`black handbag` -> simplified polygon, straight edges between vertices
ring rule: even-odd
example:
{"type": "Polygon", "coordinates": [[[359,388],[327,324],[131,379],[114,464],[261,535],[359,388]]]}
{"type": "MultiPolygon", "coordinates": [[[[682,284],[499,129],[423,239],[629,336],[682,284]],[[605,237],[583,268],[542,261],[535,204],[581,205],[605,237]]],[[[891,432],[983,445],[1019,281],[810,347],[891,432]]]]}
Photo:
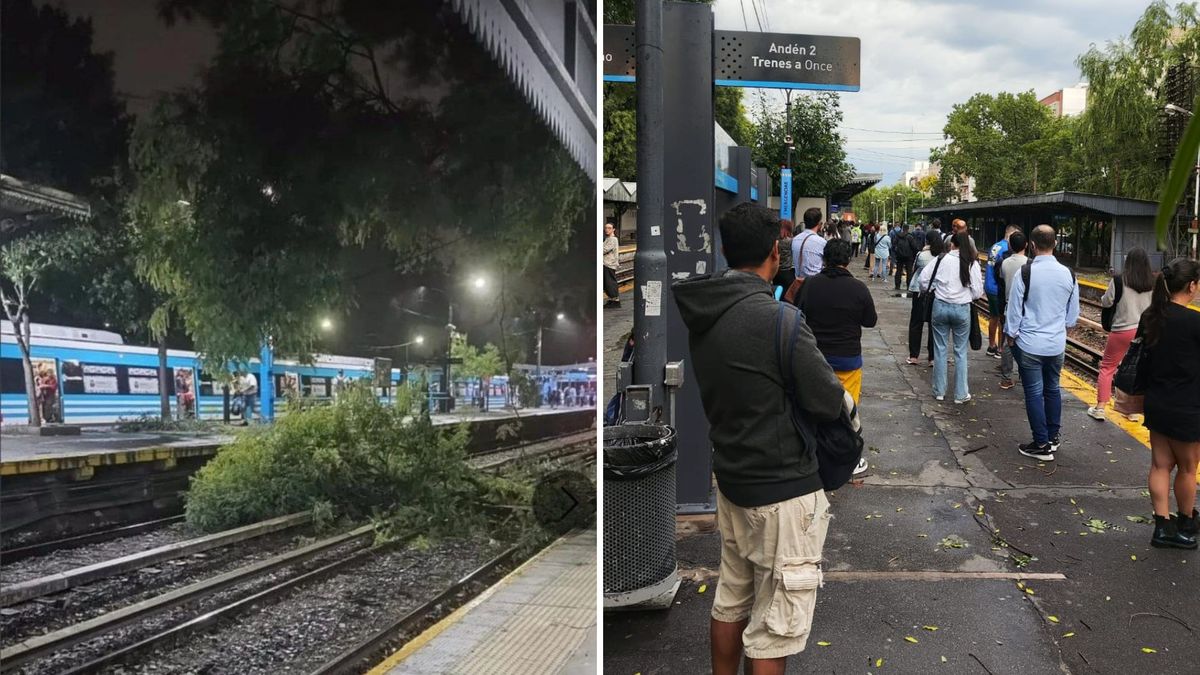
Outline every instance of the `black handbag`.
{"type": "Polygon", "coordinates": [[[943,255],[938,258],[932,273],[930,281],[925,290],[921,293],[920,302],[923,303],[921,309],[924,323],[929,323],[932,319],[932,313],[935,296],[933,291],[933,287],[937,272],[940,265],[945,256],[943,255]]]}
{"type": "Polygon", "coordinates": [[[1132,341],[1113,378],[1113,386],[1127,394],[1134,395],[1145,394],[1145,383],[1149,368],[1149,351],[1143,343],[1141,326],[1139,325],[1138,332],[1132,341]]]}
{"type": "MultiPolygon", "coordinates": [[[[982,336],[979,319],[979,311],[976,305],[972,303],[970,309],[969,343],[972,350],[978,350],[982,348],[982,336]]],[[[992,320],[998,320],[998,317],[992,317],[992,320]]]]}

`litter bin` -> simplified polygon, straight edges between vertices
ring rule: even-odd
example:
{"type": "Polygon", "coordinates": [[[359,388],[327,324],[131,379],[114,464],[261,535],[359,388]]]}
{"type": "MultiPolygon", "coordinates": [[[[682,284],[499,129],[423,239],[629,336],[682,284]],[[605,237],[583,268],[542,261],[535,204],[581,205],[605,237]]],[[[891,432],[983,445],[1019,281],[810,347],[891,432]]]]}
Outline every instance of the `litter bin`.
{"type": "Polygon", "coordinates": [[[604,428],[604,456],[603,581],[606,606],[613,607],[637,604],[674,591],[677,580],[675,537],[676,491],[676,433],[669,425],[627,424],[604,428]]]}

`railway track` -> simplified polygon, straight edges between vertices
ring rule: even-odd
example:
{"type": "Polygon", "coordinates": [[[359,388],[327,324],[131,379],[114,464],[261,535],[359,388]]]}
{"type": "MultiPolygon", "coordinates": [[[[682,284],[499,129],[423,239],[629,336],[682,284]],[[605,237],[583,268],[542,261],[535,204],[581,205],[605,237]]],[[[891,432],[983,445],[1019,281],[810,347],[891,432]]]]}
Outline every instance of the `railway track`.
{"type": "Polygon", "coordinates": [[[183,521],[185,517],[181,514],[122,526],[98,529],[94,531],[53,540],[18,546],[10,548],[0,549],[0,565],[13,563],[28,558],[113,540],[160,529],[183,521]]]}
{"type": "MultiPolygon", "coordinates": [[[[181,641],[193,659],[196,651],[221,646],[220,641],[183,640],[190,635],[230,625],[230,619],[274,603],[293,603],[334,583],[354,584],[364,569],[391,557],[420,554],[403,550],[417,532],[374,547],[375,525],[366,525],[302,545],[247,564],[234,560],[237,567],[140,600],[136,597],[115,609],[44,633],[25,628],[26,639],[0,648],[0,671],[87,673],[108,672],[124,663],[168,662],[181,641]]],[[[21,606],[45,608],[40,598],[185,556],[311,522],[310,514],[296,514],[230,531],[209,535],[0,588],[0,605],[7,605],[6,617],[20,611],[21,606]]],[[[414,598],[433,596],[380,628],[355,634],[356,642],[348,639],[325,645],[327,651],[339,644],[352,644],[335,658],[323,658],[315,673],[349,672],[402,639],[433,616],[475,595],[471,591],[512,561],[518,550],[510,547],[442,589],[418,581],[414,598]]],[[[511,447],[468,460],[481,469],[498,472],[522,462],[552,463],[557,467],[583,467],[595,462],[595,431],[584,431],[511,447]]],[[[368,583],[362,591],[370,595],[375,589],[368,583]]],[[[457,561],[458,565],[470,564],[470,559],[457,561]]],[[[426,573],[414,572],[419,581],[426,573]]],[[[254,620],[264,622],[259,611],[254,620]]]]}

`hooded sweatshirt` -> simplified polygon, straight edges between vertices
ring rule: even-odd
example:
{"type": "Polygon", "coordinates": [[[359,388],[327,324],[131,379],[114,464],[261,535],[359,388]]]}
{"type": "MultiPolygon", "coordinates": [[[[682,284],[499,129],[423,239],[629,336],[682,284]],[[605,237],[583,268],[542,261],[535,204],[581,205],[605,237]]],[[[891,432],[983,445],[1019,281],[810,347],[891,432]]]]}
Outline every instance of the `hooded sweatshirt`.
{"type": "MultiPolygon", "coordinates": [[[[780,305],[772,296],[769,284],[753,273],[728,269],[715,276],[701,276],[674,283],[671,290],[689,333],[690,357],[710,429],[710,439],[714,448],[714,471],[721,493],[734,504],[744,507],[760,506],[786,500],[822,489],[814,450],[806,447],[792,424],[775,343],[780,305]]],[[[802,321],[793,359],[793,374],[797,404],[815,420],[834,420],[842,410],[844,389],[821,353],[809,328],[802,321]]],[[[782,345],[789,345],[796,309],[785,305],[782,345]]]]}

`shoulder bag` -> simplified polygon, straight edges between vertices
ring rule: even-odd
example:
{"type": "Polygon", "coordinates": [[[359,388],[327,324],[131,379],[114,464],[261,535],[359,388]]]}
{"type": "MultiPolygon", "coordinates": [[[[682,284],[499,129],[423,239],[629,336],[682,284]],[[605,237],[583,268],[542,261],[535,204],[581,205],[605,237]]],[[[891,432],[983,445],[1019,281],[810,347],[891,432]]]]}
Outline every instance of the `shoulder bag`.
{"type": "Polygon", "coordinates": [[[786,397],[789,404],[791,420],[805,448],[814,451],[823,488],[827,491],[835,490],[848,482],[861,457],[864,445],[857,408],[849,394],[843,391],[844,402],[839,418],[827,422],[810,420],[797,403],[795,397],[795,381],[793,375],[793,360],[799,329],[803,321],[803,313],[796,310],[786,354],[783,352],[784,340],[782,335],[785,322],[785,306],[780,302],[775,343],[777,357],[780,364],[786,397]]]}
{"type": "MultiPolygon", "coordinates": [[[[799,292],[805,281],[806,277],[797,275],[783,295],[783,299],[790,304],[797,305],[799,300],[799,292]]],[[[804,248],[812,237],[819,235],[810,234],[802,243],[797,255],[792,262],[802,271],[804,263],[803,254],[804,248]]]]}
{"type": "Polygon", "coordinates": [[[940,264],[946,255],[941,255],[937,260],[934,266],[930,281],[921,296],[922,308],[922,314],[924,322],[929,323],[932,319],[932,311],[935,298],[933,289],[937,274],[940,264]]]}

